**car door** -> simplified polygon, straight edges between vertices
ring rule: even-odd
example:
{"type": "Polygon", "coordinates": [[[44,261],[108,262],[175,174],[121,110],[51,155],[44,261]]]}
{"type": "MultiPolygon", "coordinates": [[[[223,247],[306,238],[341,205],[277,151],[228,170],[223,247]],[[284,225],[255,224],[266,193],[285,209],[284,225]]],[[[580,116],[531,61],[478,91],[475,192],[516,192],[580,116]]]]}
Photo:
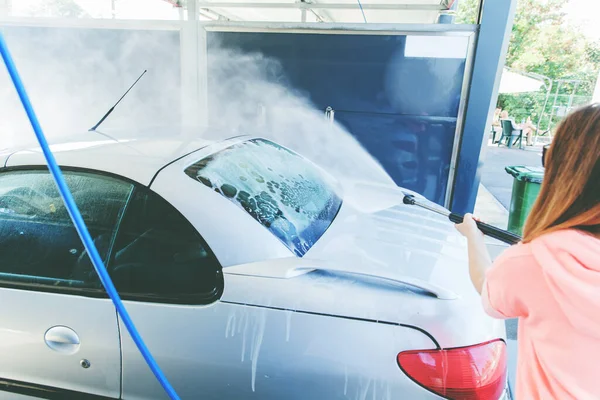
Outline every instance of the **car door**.
{"type": "MultiPolygon", "coordinates": [[[[0,321],[0,398],[20,398],[25,395],[40,398],[119,398],[121,389],[120,341],[115,308],[103,289],[65,208],[48,170],[19,169],[0,171],[0,303],[2,314],[0,321]]],[[[117,226],[132,190],[132,185],[112,177],[80,171],[65,171],[64,175],[68,185],[101,254],[104,258],[108,257],[117,226]]]]}
{"type": "MultiPolygon", "coordinates": [[[[397,353],[404,350],[428,348],[434,343],[419,330],[390,323],[380,324],[358,318],[335,317],[319,312],[296,312],[284,305],[301,306],[303,296],[318,293],[329,302],[338,277],[312,277],[308,282],[227,274],[225,282],[228,288],[224,299],[220,298],[223,287],[223,273],[211,250],[186,219],[166,201],[149,191],[137,188],[119,229],[109,265],[109,271],[129,313],[150,351],[181,399],[219,400],[224,399],[281,400],[372,398],[389,398],[426,399],[434,397],[403,375],[396,362],[397,353]],[[284,285],[289,294],[282,297],[280,285],[284,285]],[[311,286],[317,287],[317,291],[307,290],[311,286]]],[[[169,399],[121,323],[121,338],[123,358],[123,400],[169,399]]]]}
{"type": "MultiPolygon", "coordinates": [[[[118,231],[113,251],[108,266],[109,273],[137,329],[161,368],[182,398],[216,398],[197,393],[199,388],[221,388],[223,380],[237,374],[229,362],[223,362],[221,348],[227,342],[224,331],[229,313],[224,309],[233,307],[217,302],[223,291],[222,269],[217,259],[207,244],[187,219],[169,203],[154,192],[141,187],[136,188],[118,231]],[[194,372],[201,369],[202,375],[194,372]]],[[[123,358],[123,399],[162,399],[167,397],[148,367],[121,322],[121,334],[123,358]]]]}

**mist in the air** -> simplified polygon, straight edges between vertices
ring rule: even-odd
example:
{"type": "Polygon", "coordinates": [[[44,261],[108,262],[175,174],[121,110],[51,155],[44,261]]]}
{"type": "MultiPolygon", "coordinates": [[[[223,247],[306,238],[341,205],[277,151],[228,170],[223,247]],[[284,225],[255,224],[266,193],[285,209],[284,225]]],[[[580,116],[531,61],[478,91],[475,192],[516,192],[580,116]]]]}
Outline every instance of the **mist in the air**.
{"type": "Polygon", "coordinates": [[[241,133],[264,136],[303,154],[336,176],[364,180],[376,180],[382,183],[392,182],[381,167],[341,125],[326,118],[324,110],[319,110],[301,93],[289,84],[285,72],[277,60],[265,57],[259,53],[242,54],[231,50],[222,49],[211,52],[208,64],[209,88],[209,119],[211,126],[221,127],[241,133]]]}
{"type": "MultiPolygon", "coordinates": [[[[135,131],[158,125],[175,126],[181,121],[180,58],[178,49],[173,50],[178,44],[179,32],[132,31],[100,29],[9,27],[0,27],[46,136],[53,142],[65,137],[74,137],[90,135],[87,131],[102,117],[144,70],[149,70],[100,127],[104,130],[135,131]]],[[[34,143],[35,139],[25,113],[4,66],[0,64],[0,149],[34,143]]]]}
{"type": "MultiPolygon", "coordinates": [[[[86,131],[96,123],[146,68],[147,73],[123,100],[99,130],[113,135],[142,136],[147,132],[167,136],[188,135],[216,139],[243,134],[256,135],[271,139],[304,155],[336,176],[387,183],[392,181],[381,167],[342,126],[327,119],[323,110],[316,109],[307,96],[290,85],[279,62],[257,53],[244,53],[212,46],[206,63],[199,63],[205,70],[208,86],[207,103],[195,105],[194,98],[185,97],[190,91],[181,89],[189,80],[181,76],[182,64],[187,58],[181,58],[179,32],[5,27],[2,29],[43,128],[51,142],[66,137],[92,135],[86,131]],[[197,126],[183,126],[182,112],[187,108],[188,112],[197,112],[197,126]]],[[[0,150],[19,146],[35,144],[32,130],[4,67],[0,71],[0,150]]]]}

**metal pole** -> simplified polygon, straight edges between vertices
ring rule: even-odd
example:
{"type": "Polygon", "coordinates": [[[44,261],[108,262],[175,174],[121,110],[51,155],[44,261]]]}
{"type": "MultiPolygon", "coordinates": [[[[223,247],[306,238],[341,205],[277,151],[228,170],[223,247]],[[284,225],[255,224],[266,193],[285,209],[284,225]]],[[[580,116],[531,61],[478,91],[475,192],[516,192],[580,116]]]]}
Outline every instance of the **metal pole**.
{"type": "Polygon", "coordinates": [[[537,137],[539,134],[539,130],[541,123],[542,118],[545,112],[546,108],[552,90],[553,84],[553,82],[554,81],[550,80],[550,86],[548,87],[546,97],[539,117],[536,126],[536,132],[538,135],[535,136],[534,144],[536,143],[537,139],[537,137]]]}
{"type": "Polygon", "coordinates": [[[512,29],[517,0],[497,0],[495,1],[483,1],[481,9],[481,17],[471,77],[466,79],[470,82],[465,115],[454,177],[454,183],[450,199],[450,210],[462,214],[473,211],[479,186],[482,161],[480,157],[484,156],[488,141],[484,138],[496,105],[501,77],[512,29]]]}
{"type": "Polygon", "coordinates": [[[206,40],[205,30],[199,26],[199,11],[196,0],[187,0],[187,20],[182,23],[181,40],[181,85],[182,107],[182,125],[186,127],[197,127],[206,122],[206,73],[207,69],[206,62],[206,40]]]}
{"type": "Polygon", "coordinates": [[[569,113],[572,107],[573,101],[574,96],[581,81],[577,80],[578,81],[573,81],[575,82],[574,87],[570,95],[567,110],[569,113]]]}
{"type": "Polygon", "coordinates": [[[563,81],[561,80],[557,80],[558,83],[557,88],[555,95],[553,104],[547,128],[547,130],[550,130],[551,125],[553,118],[554,110],[556,106],[557,99],[560,87],[563,81]]]}

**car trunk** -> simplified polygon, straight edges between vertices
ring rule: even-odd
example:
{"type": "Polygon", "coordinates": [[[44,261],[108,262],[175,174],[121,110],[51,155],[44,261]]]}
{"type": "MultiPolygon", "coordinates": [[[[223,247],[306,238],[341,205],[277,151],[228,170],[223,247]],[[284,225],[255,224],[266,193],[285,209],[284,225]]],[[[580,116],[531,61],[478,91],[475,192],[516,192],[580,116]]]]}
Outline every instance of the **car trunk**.
{"type": "Polygon", "coordinates": [[[277,308],[410,326],[426,331],[443,347],[466,346],[506,336],[503,321],[493,320],[484,313],[480,299],[469,278],[466,243],[445,218],[411,206],[399,205],[372,213],[362,213],[346,204],[341,209],[335,221],[318,243],[302,258],[279,259],[243,266],[225,267],[225,292],[222,300],[277,308]],[[452,299],[440,299],[427,289],[428,284],[456,294],[452,299]]]}

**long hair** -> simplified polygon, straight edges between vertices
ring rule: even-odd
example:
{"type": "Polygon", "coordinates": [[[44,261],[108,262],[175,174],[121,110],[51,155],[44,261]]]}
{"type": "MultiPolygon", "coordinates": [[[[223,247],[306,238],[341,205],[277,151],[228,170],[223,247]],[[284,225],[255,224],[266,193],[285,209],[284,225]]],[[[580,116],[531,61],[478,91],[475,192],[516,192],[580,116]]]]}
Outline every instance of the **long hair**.
{"type": "Polygon", "coordinates": [[[578,109],[567,116],[560,124],[546,157],[544,176],[539,195],[527,219],[524,231],[524,242],[529,242],[544,234],[565,229],[577,229],[593,233],[600,233],[600,104],[592,104],[578,109]]]}

